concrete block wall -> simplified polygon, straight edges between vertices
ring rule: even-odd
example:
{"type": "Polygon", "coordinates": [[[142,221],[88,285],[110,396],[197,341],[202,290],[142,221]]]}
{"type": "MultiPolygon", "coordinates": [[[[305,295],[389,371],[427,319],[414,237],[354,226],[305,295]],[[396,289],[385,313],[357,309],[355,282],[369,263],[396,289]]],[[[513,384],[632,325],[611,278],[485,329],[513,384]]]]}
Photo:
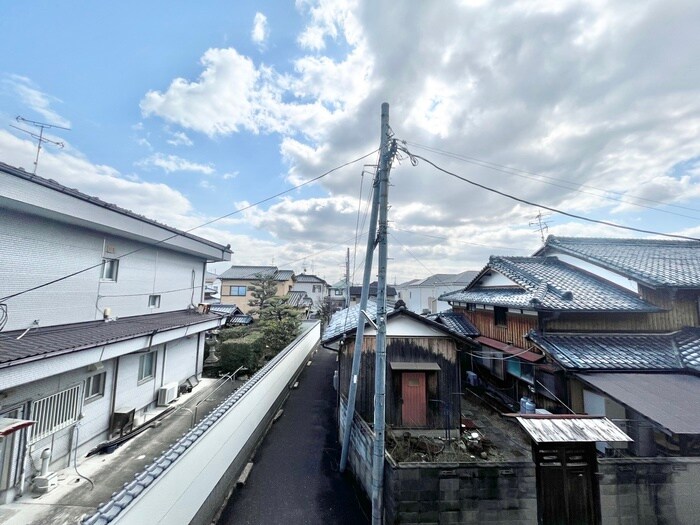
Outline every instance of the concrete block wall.
{"type": "Polygon", "coordinates": [[[461,524],[482,523],[506,525],[537,523],[537,500],[535,470],[534,464],[529,462],[506,462],[483,464],[395,464],[390,461],[385,469],[385,524],[461,524]]]}
{"type": "Polygon", "coordinates": [[[700,458],[607,458],[599,460],[601,515],[603,525],[662,524],[690,525],[700,523],[700,458]]]}

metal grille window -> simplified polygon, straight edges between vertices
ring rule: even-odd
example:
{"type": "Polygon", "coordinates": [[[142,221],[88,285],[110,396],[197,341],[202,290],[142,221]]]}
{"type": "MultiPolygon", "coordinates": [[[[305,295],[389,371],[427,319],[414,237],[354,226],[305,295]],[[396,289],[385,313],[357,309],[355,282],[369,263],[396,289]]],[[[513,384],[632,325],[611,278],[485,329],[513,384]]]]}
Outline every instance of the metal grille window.
{"type": "Polygon", "coordinates": [[[81,409],[81,392],[80,385],[75,386],[52,395],[33,402],[31,411],[32,417],[36,422],[33,428],[30,443],[34,443],[58,431],[71,425],[77,421],[79,417],[81,409]]]}

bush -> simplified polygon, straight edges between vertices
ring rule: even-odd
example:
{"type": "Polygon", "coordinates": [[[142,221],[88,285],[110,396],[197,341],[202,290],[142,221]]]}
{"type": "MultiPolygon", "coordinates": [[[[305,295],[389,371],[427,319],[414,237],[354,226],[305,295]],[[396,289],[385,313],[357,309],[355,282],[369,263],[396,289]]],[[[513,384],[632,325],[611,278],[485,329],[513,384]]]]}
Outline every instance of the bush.
{"type": "Polygon", "coordinates": [[[238,339],[246,336],[250,332],[249,328],[242,326],[230,328],[220,330],[218,337],[219,341],[224,341],[232,339],[238,339]]]}
{"type": "Polygon", "coordinates": [[[253,333],[244,337],[236,339],[229,339],[220,343],[218,347],[219,353],[221,359],[220,363],[222,371],[227,372],[233,372],[242,366],[245,367],[252,372],[257,369],[257,365],[263,350],[262,336],[258,333],[253,333]]]}

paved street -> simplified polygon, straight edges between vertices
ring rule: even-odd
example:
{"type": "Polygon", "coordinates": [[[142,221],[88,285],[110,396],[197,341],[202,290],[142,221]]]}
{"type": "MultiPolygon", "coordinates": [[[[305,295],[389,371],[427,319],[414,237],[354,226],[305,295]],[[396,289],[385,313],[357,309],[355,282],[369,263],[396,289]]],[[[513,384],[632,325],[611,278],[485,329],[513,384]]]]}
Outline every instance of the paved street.
{"type": "Polygon", "coordinates": [[[283,415],[272,427],[256,454],[253,469],[244,488],[235,490],[219,522],[220,525],[319,524],[325,523],[355,525],[368,524],[369,504],[359,488],[354,486],[348,477],[341,475],[337,470],[340,454],[340,446],[337,439],[335,409],[336,393],[332,386],[333,371],[335,367],[335,353],[320,348],[313,358],[312,364],[303,371],[298,389],[293,391],[285,405],[283,415]]]}

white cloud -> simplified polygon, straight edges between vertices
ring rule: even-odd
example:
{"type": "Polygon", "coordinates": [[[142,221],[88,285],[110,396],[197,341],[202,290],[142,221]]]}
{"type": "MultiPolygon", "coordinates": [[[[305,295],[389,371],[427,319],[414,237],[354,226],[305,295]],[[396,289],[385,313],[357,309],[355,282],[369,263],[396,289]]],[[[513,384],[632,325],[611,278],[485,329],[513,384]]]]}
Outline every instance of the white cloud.
{"type": "Polygon", "coordinates": [[[251,38],[253,42],[261,48],[264,48],[265,45],[269,36],[269,29],[267,23],[267,17],[263,14],[259,12],[256,12],[253,23],[253,28],[251,32],[251,38]]]}
{"type": "Polygon", "coordinates": [[[62,100],[42,92],[32,80],[26,77],[18,75],[8,75],[4,82],[10,85],[21,100],[26,105],[33,111],[39,114],[47,123],[63,127],[70,127],[71,122],[51,108],[52,103],[59,102],[62,100]]]}
{"type": "Polygon", "coordinates": [[[136,163],[136,165],[145,168],[156,167],[160,168],[169,173],[181,171],[197,172],[209,175],[215,172],[214,167],[209,164],[202,164],[189,161],[175,155],[167,155],[160,153],[156,153],[136,163]]]}
{"type": "Polygon", "coordinates": [[[182,146],[180,145],[188,146],[192,146],[193,142],[185,133],[180,131],[174,132],[166,129],[166,132],[171,138],[166,141],[169,144],[175,146],[182,146]]]}

